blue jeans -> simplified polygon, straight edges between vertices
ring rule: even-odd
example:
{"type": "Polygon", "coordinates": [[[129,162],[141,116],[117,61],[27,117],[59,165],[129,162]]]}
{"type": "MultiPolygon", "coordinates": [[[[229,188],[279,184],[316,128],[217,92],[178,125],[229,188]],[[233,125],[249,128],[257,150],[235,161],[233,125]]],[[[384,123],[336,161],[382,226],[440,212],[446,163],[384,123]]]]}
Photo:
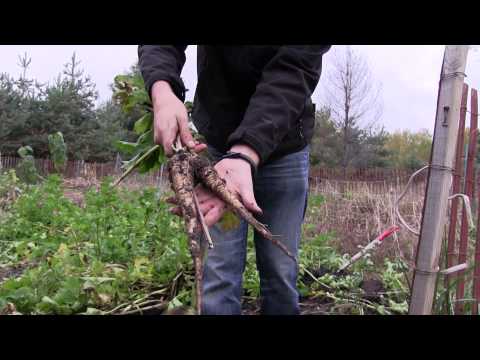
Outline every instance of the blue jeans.
{"type": "MultiPolygon", "coordinates": [[[[256,218],[267,226],[273,235],[280,235],[279,240],[283,242],[291,252],[297,256],[300,242],[302,224],[304,220],[308,191],[309,148],[280,158],[260,167],[254,180],[254,193],[258,204],[263,211],[263,215],[256,218]]],[[[210,231],[215,247],[208,250],[203,279],[203,302],[202,313],[206,315],[241,315],[242,281],[246,263],[246,256],[248,224],[243,219],[238,227],[230,231],[222,231],[217,225],[211,226],[210,231]]],[[[298,272],[297,264],[275,245],[255,232],[254,239],[256,254],[256,263],[260,278],[261,313],[267,315],[294,315],[299,314],[299,296],[296,285],[298,272]]],[[[210,152],[215,159],[221,154],[210,148],[210,152]]]]}

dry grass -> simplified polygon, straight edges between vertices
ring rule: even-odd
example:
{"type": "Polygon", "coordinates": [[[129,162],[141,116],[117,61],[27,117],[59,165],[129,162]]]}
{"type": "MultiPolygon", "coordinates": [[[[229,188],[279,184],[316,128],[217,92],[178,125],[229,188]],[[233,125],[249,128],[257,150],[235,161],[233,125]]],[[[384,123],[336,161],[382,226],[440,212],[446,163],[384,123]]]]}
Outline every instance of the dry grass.
{"type": "MultiPolygon", "coordinates": [[[[84,201],[84,195],[86,191],[93,188],[99,191],[102,180],[94,176],[85,176],[83,177],[69,178],[63,180],[64,192],[65,196],[70,199],[78,205],[83,207],[84,201]]],[[[150,176],[135,175],[127,178],[118,185],[119,187],[127,189],[131,191],[141,190],[147,187],[155,187],[162,192],[169,190],[169,184],[166,179],[156,179],[150,176]]]]}
{"type": "MultiPolygon", "coordinates": [[[[308,213],[306,223],[315,224],[315,228],[311,230],[317,233],[334,233],[334,244],[341,252],[353,254],[359,251],[359,246],[364,246],[392,225],[399,225],[402,229],[386,240],[384,244],[373,254],[372,259],[375,263],[382,263],[385,257],[400,257],[413,266],[418,237],[409,232],[399,223],[394,211],[394,204],[395,200],[404,188],[406,184],[399,184],[391,185],[382,183],[383,187],[369,183],[345,183],[324,181],[319,185],[312,187],[311,191],[313,202],[317,201],[319,205],[317,211],[308,213]]],[[[402,215],[409,224],[415,228],[420,228],[420,224],[425,186],[422,181],[413,185],[400,204],[399,209],[402,215]]]]}

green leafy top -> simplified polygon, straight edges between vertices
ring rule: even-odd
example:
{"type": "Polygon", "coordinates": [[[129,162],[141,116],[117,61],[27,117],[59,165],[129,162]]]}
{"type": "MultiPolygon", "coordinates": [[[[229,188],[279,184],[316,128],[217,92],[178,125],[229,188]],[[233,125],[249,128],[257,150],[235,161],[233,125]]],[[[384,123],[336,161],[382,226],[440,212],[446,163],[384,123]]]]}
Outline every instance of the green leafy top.
{"type": "Polygon", "coordinates": [[[114,91],[113,98],[118,102],[125,113],[131,113],[136,109],[140,110],[141,116],[135,123],[134,128],[135,133],[139,136],[135,143],[123,141],[118,141],[115,143],[117,150],[131,157],[129,161],[124,162],[123,167],[126,171],[117,182],[118,183],[135,169],[140,173],[145,173],[159,168],[166,160],[163,150],[160,146],[154,144],[152,125],[153,125],[153,117],[151,101],[146,89],[142,76],[138,73],[127,75],[119,75],[114,78],[114,91]]]}
{"type": "Polygon", "coordinates": [[[122,106],[122,110],[127,113],[131,113],[134,109],[139,107],[143,109],[151,111],[152,110],[152,106],[150,98],[145,88],[145,85],[142,76],[138,73],[127,75],[119,75],[114,78],[114,91],[113,98],[122,106]]]}
{"type": "MultiPolygon", "coordinates": [[[[123,110],[128,113],[132,113],[135,109],[139,109],[142,114],[140,118],[134,123],[134,131],[139,137],[135,143],[123,141],[118,141],[115,143],[117,150],[131,157],[129,161],[124,162],[123,167],[125,170],[121,177],[114,184],[114,186],[118,184],[136,169],[140,173],[145,173],[159,168],[166,160],[162,146],[154,145],[153,132],[153,110],[150,98],[145,88],[144,82],[139,71],[129,75],[118,75],[114,81],[114,93],[113,97],[121,106],[123,110]]],[[[227,211],[219,222],[219,225],[226,231],[231,230],[239,226],[240,222],[237,216],[230,211],[227,211]]],[[[193,103],[188,101],[184,104],[190,117],[193,110],[193,103]]],[[[191,129],[194,135],[198,140],[202,140],[198,133],[196,133],[195,129],[191,129]]]]}

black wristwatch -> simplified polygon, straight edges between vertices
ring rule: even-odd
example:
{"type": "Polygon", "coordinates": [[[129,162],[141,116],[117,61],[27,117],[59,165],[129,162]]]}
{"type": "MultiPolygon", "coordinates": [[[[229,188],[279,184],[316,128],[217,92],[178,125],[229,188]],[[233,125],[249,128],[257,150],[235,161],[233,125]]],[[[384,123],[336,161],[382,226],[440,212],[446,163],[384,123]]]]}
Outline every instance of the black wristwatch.
{"type": "Polygon", "coordinates": [[[257,167],[254,162],[250,157],[246,155],[241,153],[228,151],[226,154],[221,157],[219,161],[225,159],[242,159],[246,161],[250,164],[253,178],[256,175],[257,171],[257,167]]]}

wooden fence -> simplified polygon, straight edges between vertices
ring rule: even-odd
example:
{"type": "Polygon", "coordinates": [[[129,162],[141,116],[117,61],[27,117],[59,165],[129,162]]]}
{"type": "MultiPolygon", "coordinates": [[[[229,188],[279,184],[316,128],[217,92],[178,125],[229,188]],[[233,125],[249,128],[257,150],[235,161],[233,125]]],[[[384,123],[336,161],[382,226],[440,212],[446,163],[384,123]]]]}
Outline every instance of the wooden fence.
{"type": "Polygon", "coordinates": [[[408,169],[368,168],[350,169],[345,170],[341,168],[328,168],[312,167],[310,170],[310,176],[313,178],[317,178],[333,180],[356,181],[392,181],[392,180],[408,178],[413,172],[412,170],[408,169]]]}
{"type": "MultiPolygon", "coordinates": [[[[115,162],[103,163],[87,162],[80,160],[73,160],[67,162],[64,174],[64,177],[68,179],[83,178],[91,180],[100,180],[105,177],[109,176],[116,177],[120,176],[123,172],[120,161],[115,162]]],[[[166,181],[166,172],[163,167],[158,170],[147,174],[140,174],[133,172],[126,182],[133,184],[134,183],[145,185],[157,185],[162,182],[166,181]]],[[[54,167],[53,162],[49,159],[35,159],[35,165],[39,173],[43,176],[54,173],[54,167]]],[[[22,158],[16,157],[10,157],[2,156],[0,159],[0,169],[15,169],[19,164],[22,158]]]]}
{"type": "MultiPolygon", "coordinates": [[[[394,193],[399,194],[402,192],[406,185],[408,178],[398,178],[391,181],[384,180],[382,181],[347,181],[330,179],[312,178],[310,180],[310,188],[314,193],[347,194],[369,193],[373,195],[381,195],[394,193]]],[[[410,195],[422,198],[425,194],[425,189],[426,181],[417,180],[412,182],[408,191],[410,195]]]]}
{"type": "MultiPolygon", "coordinates": [[[[382,194],[390,191],[393,187],[398,188],[406,183],[413,171],[405,169],[385,169],[379,168],[357,169],[350,169],[345,173],[343,169],[335,168],[325,168],[311,167],[309,179],[310,187],[317,192],[341,192],[339,193],[366,191],[377,194],[382,194]]],[[[67,179],[82,178],[99,180],[107,176],[118,177],[122,172],[120,161],[105,163],[91,163],[78,160],[68,161],[64,175],[67,179]]],[[[133,183],[154,185],[167,181],[167,173],[163,167],[156,171],[146,174],[133,173],[126,181],[133,183]]],[[[41,175],[45,176],[54,172],[53,162],[49,159],[35,159],[35,165],[41,175]]],[[[6,169],[16,168],[21,161],[20,157],[8,157],[2,156],[0,160],[1,168],[6,169]]],[[[414,191],[423,192],[425,176],[415,179],[414,191]]]]}
{"type": "Polygon", "coordinates": [[[448,289],[453,284],[456,288],[446,292],[446,304],[452,302],[455,314],[478,314],[478,306],[480,300],[480,207],[479,170],[476,165],[478,123],[478,99],[477,90],[472,88],[470,93],[471,99],[469,112],[467,108],[467,102],[469,90],[468,85],[464,83],[459,122],[452,189],[452,194],[462,193],[469,197],[476,226],[474,235],[470,233],[466,209],[456,197],[451,203],[447,240],[445,268],[450,268],[456,265],[466,264],[466,269],[445,277],[445,285],[448,289]],[[466,119],[467,111],[470,115],[469,138],[467,144],[465,139],[466,119]]]}
{"type": "MultiPolygon", "coordinates": [[[[361,168],[359,169],[348,169],[345,173],[344,169],[338,168],[322,168],[312,167],[310,170],[310,187],[317,192],[355,193],[368,191],[373,194],[383,194],[388,193],[395,189],[397,190],[405,186],[413,172],[412,170],[406,169],[361,168]]],[[[420,196],[424,195],[425,184],[426,180],[426,174],[422,174],[414,178],[411,190],[420,196]]]]}

